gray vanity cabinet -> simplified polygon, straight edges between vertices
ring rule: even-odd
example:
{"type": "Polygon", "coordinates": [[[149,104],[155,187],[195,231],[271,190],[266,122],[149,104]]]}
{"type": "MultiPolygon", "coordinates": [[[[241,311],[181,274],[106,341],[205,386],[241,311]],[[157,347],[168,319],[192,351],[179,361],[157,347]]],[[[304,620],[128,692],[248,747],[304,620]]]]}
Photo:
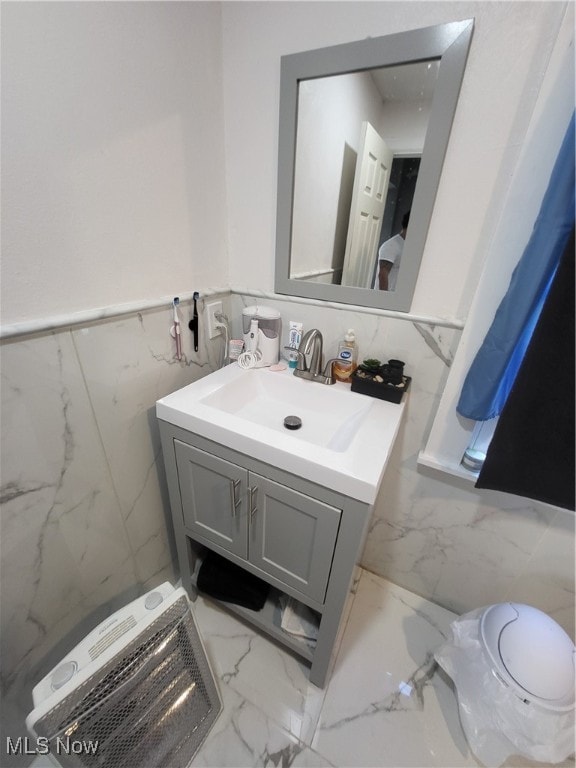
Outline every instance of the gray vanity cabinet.
{"type": "Polygon", "coordinates": [[[184,524],[188,530],[195,533],[199,541],[220,546],[320,603],[324,600],[337,536],[341,510],[207,452],[180,441],[174,441],[184,524]]]}
{"type": "Polygon", "coordinates": [[[195,599],[197,574],[207,550],[213,550],[270,584],[269,596],[263,609],[257,612],[226,602],[224,606],[296,653],[310,665],[310,681],[321,687],[325,685],[343,615],[348,602],[356,565],[362,551],[371,511],[371,506],[169,423],[159,420],[163,451],[180,575],[191,599],[195,599]],[[282,629],[283,596],[291,597],[311,609],[317,621],[318,633],[315,646],[282,629]]]}
{"type": "Polygon", "coordinates": [[[339,509],[254,473],[250,473],[250,482],[252,490],[252,508],[250,514],[250,539],[249,544],[250,560],[253,564],[320,603],[324,601],[331,568],[341,513],[339,509]]]}
{"type": "Polygon", "coordinates": [[[184,524],[187,529],[197,535],[199,540],[218,545],[242,558],[246,558],[248,553],[248,517],[246,513],[246,470],[232,463],[180,441],[175,440],[175,450],[184,524]]]}

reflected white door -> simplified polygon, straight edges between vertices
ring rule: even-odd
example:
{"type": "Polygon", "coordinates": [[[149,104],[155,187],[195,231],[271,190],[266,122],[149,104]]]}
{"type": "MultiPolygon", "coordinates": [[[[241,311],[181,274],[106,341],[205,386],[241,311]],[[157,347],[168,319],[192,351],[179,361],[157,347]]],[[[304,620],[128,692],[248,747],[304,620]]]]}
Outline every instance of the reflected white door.
{"type": "Polygon", "coordinates": [[[390,176],[393,154],[379,134],[369,122],[363,122],[356,168],[347,239],[341,285],[372,288],[375,261],[390,176]]]}

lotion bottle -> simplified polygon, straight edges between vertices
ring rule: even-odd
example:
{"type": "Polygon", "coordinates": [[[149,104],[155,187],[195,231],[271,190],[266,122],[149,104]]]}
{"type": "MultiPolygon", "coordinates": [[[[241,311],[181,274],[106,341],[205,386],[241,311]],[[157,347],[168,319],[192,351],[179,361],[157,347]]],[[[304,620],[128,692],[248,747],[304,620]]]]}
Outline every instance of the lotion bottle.
{"type": "Polygon", "coordinates": [[[350,377],[357,366],[358,348],[355,338],[354,329],[349,329],[340,343],[338,347],[337,360],[333,366],[333,375],[339,381],[346,382],[350,382],[350,377]]]}

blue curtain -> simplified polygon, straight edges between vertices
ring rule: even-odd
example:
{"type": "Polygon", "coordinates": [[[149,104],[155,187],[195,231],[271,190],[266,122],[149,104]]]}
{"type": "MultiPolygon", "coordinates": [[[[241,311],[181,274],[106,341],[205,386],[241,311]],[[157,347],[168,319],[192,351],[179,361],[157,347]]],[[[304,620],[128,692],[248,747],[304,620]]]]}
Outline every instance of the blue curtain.
{"type": "Polygon", "coordinates": [[[575,369],[575,230],[573,229],[511,391],[500,416],[475,487],[507,492],[571,510],[575,508],[575,369]]]}
{"type": "Polygon", "coordinates": [[[551,284],[575,222],[575,115],[573,114],[552,173],[531,237],[519,262],[512,275],[509,287],[497,311],[492,324],[471,366],[464,382],[457,408],[458,413],[470,419],[482,421],[499,416],[509,394],[551,284]]]}

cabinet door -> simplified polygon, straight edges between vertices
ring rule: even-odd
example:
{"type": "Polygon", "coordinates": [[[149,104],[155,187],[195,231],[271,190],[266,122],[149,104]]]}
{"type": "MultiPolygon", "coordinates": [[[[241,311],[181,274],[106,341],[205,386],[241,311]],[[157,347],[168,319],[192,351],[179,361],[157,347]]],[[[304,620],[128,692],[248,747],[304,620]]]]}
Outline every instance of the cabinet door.
{"type": "Polygon", "coordinates": [[[241,557],[247,558],[247,538],[246,491],[247,471],[241,467],[176,440],[175,447],[178,476],[185,526],[201,541],[212,542],[241,557]]]}
{"type": "Polygon", "coordinates": [[[331,506],[251,472],[249,476],[250,517],[249,558],[253,564],[303,593],[322,603],[325,597],[339,525],[341,510],[331,506]]]}

